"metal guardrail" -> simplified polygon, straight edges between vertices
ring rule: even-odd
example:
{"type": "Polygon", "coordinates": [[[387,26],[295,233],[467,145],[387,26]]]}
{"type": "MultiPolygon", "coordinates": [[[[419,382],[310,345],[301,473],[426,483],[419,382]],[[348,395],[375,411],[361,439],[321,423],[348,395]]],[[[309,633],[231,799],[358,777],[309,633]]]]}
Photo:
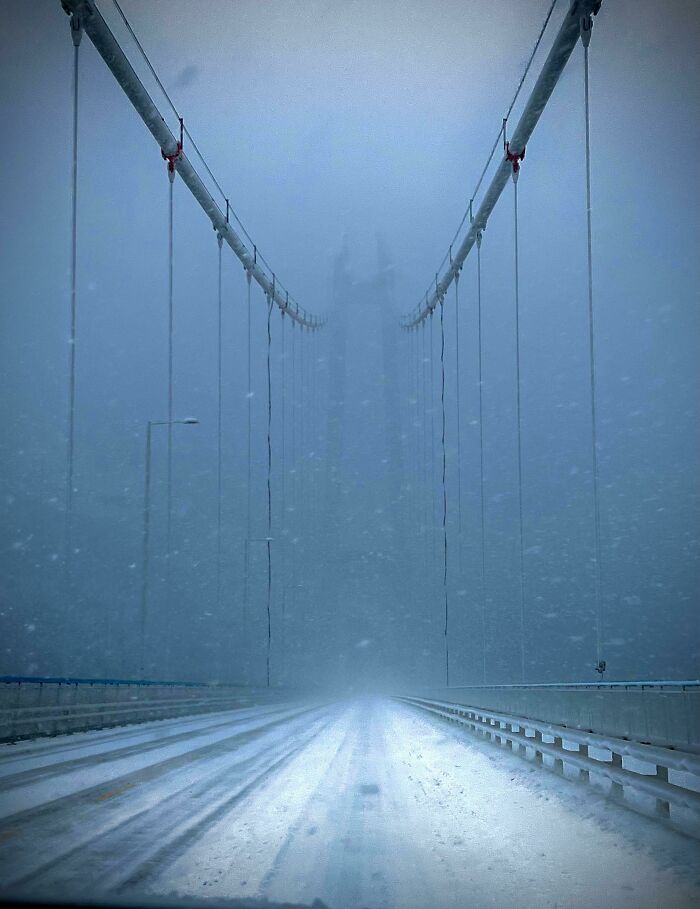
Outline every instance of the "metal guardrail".
{"type": "Polygon", "coordinates": [[[611,784],[609,795],[633,808],[674,824],[695,835],[700,835],[700,757],[694,753],[640,743],[513,715],[499,713],[477,707],[413,697],[400,697],[399,700],[466,727],[473,733],[482,735],[498,745],[503,745],[522,757],[532,754],[536,763],[564,776],[564,764],[578,770],[578,780],[590,782],[591,775],[604,778],[611,784]],[[653,799],[653,810],[628,797],[633,792],[653,799]],[[544,761],[545,756],[552,759],[551,766],[544,761]]]}
{"type": "Polygon", "coordinates": [[[431,701],[456,703],[494,713],[524,717],[585,732],[590,732],[700,754],[700,685],[697,680],[659,681],[641,681],[561,683],[457,686],[415,690],[405,693],[431,701]]]}
{"type": "Polygon", "coordinates": [[[677,690],[700,689],[700,680],[638,680],[634,681],[596,681],[574,682],[509,683],[505,684],[452,686],[451,690],[456,692],[487,689],[498,690],[516,690],[549,689],[572,690],[588,689],[605,690],[609,689],[618,690],[656,689],[663,690],[677,690]]]}
{"type": "Polygon", "coordinates": [[[0,677],[0,742],[11,742],[30,738],[93,730],[121,725],[242,708],[279,699],[280,693],[237,686],[220,686],[203,683],[185,683],[104,679],[84,679],[0,677]]]}

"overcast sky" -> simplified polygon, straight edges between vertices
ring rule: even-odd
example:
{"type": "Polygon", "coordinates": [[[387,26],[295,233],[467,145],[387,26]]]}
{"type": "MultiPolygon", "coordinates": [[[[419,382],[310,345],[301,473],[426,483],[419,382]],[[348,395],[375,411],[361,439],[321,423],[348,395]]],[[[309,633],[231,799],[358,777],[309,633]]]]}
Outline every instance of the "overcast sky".
{"type": "MultiPolygon", "coordinates": [[[[548,0],[402,0],[398,1],[121,0],[125,13],[231,203],[281,280],[305,307],[320,314],[331,308],[333,263],[345,241],[351,282],[373,278],[377,237],[382,236],[393,269],[395,315],[412,307],[430,283],[460,220],[549,6],[548,0]]],[[[698,671],[697,399],[700,34],[700,5],[686,0],[606,0],[596,21],[590,54],[595,295],[599,375],[602,513],[612,661],[622,676],[698,671]]],[[[66,401],[66,339],[68,323],[72,44],[59,0],[33,0],[19,16],[16,3],[0,0],[8,27],[0,35],[0,117],[4,138],[0,273],[2,323],[5,607],[13,638],[5,653],[8,668],[48,668],[57,580],[48,569],[60,549],[66,401]],[[44,644],[29,636],[29,626],[45,629],[44,644]]],[[[125,512],[108,520],[116,538],[83,528],[86,548],[103,541],[88,573],[93,592],[106,586],[95,566],[109,566],[109,585],[129,602],[137,595],[143,426],[163,412],[167,180],[158,148],[87,38],[81,47],[80,92],[78,461],[82,484],[77,509],[121,502],[125,512]]],[[[534,637],[543,642],[532,676],[580,677],[590,670],[589,478],[582,55],[578,46],[528,146],[520,182],[525,475],[532,586],[528,594],[534,637]],[[567,653],[563,666],[545,664],[552,652],[567,653]]],[[[191,482],[181,506],[193,548],[183,576],[182,621],[209,565],[212,511],[201,511],[202,496],[211,497],[215,440],[216,248],[207,221],[179,182],[176,186],[176,408],[201,417],[201,428],[178,439],[178,457],[191,482]]],[[[513,570],[513,312],[511,187],[507,187],[484,236],[484,328],[493,572],[493,649],[512,624],[513,570]]],[[[240,543],[241,428],[245,415],[241,310],[246,286],[238,263],[227,253],[223,269],[227,300],[225,384],[232,410],[227,428],[232,546],[240,543]]],[[[347,372],[359,381],[347,404],[358,408],[386,376],[380,322],[371,308],[356,310],[347,372]]],[[[475,507],[474,272],[471,257],[463,276],[465,494],[475,507]]],[[[391,635],[404,607],[378,605],[369,598],[336,643],[339,654],[372,637],[361,628],[373,616],[373,635],[391,635]]],[[[359,411],[348,419],[356,475],[367,477],[383,450],[382,428],[359,411]]],[[[109,0],[97,4],[173,129],[176,122],[109,0]]],[[[461,564],[462,577],[449,576],[468,650],[476,581],[461,564]]],[[[406,635],[405,668],[410,669],[414,644],[430,663],[441,647],[438,595],[433,644],[406,635]]],[[[568,5],[560,0],[522,95],[526,98],[568,5]]],[[[448,420],[455,420],[453,336],[448,334],[448,420]]],[[[448,423],[449,484],[455,482],[455,425],[448,423]]],[[[356,577],[356,591],[369,591],[375,566],[356,577]]],[[[321,347],[320,381],[328,382],[329,347],[321,347]]],[[[502,658],[497,677],[509,681],[509,657],[502,658]]],[[[377,649],[376,665],[386,664],[390,651],[377,649]]],[[[328,615],[328,590],[315,608],[328,615]]]]}

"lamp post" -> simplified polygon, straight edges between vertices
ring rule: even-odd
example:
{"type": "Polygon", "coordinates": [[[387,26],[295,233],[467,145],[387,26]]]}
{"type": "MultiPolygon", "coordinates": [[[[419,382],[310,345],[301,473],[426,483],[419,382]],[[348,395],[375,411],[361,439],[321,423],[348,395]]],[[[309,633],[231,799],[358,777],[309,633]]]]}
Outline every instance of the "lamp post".
{"type": "Polygon", "coordinates": [[[200,421],[192,416],[181,420],[148,421],[146,435],[145,470],[143,521],[142,540],[143,544],[140,637],[141,648],[140,665],[140,672],[141,678],[145,678],[145,644],[148,592],[149,566],[150,509],[151,467],[151,442],[153,426],[192,425],[197,425],[200,421]]]}

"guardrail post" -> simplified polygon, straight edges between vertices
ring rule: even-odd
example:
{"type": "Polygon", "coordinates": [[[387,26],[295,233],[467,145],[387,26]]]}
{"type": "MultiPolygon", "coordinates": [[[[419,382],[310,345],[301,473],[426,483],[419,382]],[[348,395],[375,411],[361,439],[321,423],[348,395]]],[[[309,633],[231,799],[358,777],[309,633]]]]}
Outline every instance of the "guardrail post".
{"type": "MultiPolygon", "coordinates": [[[[670,805],[667,800],[660,798],[656,798],[655,810],[657,817],[665,819],[670,819],[670,805]]],[[[662,765],[657,765],[656,774],[656,778],[668,784],[668,768],[662,765]]]]}
{"type": "MultiPolygon", "coordinates": [[[[535,757],[535,763],[539,764],[543,764],[543,754],[541,750],[537,748],[537,744],[534,745],[535,757]]],[[[542,734],[540,730],[536,729],[534,731],[534,738],[536,743],[542,743],[542,734]]]]}
{"type": "MultiPolygon", "coordinates": [[[[513,743],[512,739],[508,737],[509,738],[505,738],[505,745],[509,750],[513,750],[513,743]]],[[[512,734],[513,730],[513,723],[506,723],[504,724],[506,732],[507,732],[512,734]]]]}
{"type": "MultiPolygon", "coordinates": [[[[588,783],[590,780],[590,772],[586,769],[579,769],[579,780],[588,783]]],[[[579,755],[588,759],[589,755],[589,748],[588,744],[579,744],[579,755]]]]}
{"type": "MultiPolygon", "coordinates": [[[[517,754],[522,757],[525,758],[527,754],[527,745],[523,742],[519,740],[517,747],[517,754]]],[[[525,727],[522,723],[518,723],[518,731],[521,736],[527,738],[527,731],[525,727]]]]}
{"type": "MultiPolygon", "coordinates": [[[[558,774],[563,775],[564,771],[564,765],[563,758],[559,757],[554,758],[553,770],[558,774]]],[[[554,746],[563,750],[563,741],[561,737],[554,737],[553,742],[554,746]]]]}
{"type": "MultiPolygon", "coordinates": [[[[610,795],[615,799],[624,799],[624,790],[623,785],[617,782],[612,782],[611,786],[610,795]]],[[[622,756],[616,752],[611,752],[611,763],[613,767],[622,769],[623,762],[622,761],[622,756]]]]}

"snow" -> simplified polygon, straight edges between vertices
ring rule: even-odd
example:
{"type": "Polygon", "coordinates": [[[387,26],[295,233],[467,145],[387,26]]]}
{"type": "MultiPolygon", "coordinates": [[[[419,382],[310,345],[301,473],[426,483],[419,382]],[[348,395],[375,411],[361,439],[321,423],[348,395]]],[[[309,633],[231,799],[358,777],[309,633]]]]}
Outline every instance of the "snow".
{"type": "Polygon", "coordinates": [[[684,907],[700,901],[695,842],[603,798],[591,788],[565,781],[408,705],[383,699],[314,706],[270,707],[35,742],[0,751],[0,805],[16,813],[0,826],[0,875],[13,886],[63,893],[74,887],[89,892],[228,898],[246,897],[311,904],[318,898],[332,909],[447,909],[467,906],[562,907],[684,907]],[[69,797],[56,798],[64,780],[70,780],[69,797]]]}

